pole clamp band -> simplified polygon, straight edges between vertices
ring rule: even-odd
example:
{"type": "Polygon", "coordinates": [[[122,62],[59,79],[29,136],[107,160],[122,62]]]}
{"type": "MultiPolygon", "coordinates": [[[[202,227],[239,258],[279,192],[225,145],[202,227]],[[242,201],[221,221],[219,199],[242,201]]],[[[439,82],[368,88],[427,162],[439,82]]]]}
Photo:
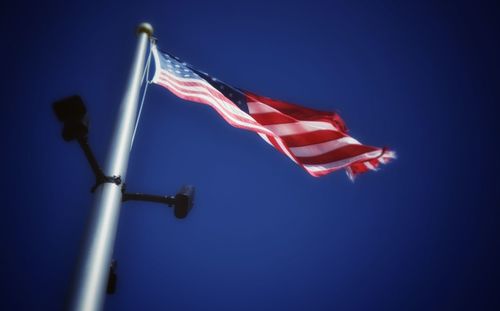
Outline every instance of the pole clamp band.
{"type": "Polygon", "coordinates": [[[91,188],[91,192],[94,193],[95,191],[101,184],[106,183],[113,183],[117,185],[123,184],[122,183],[121,176],[117,176],[113,175],[114,176],[100,176],[96,178],[96,182],[94,186],[91,188]]]}

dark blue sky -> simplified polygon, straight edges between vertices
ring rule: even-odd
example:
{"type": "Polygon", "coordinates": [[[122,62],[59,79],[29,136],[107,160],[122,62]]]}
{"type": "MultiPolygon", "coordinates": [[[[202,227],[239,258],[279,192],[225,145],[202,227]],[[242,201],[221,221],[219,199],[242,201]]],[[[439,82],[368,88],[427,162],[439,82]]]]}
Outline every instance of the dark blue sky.
{"type": "Polygon", "coordinates": [[[153,204],[127,203],[123,205],[115,248],[119,278],[117,294],[107,297],[105,310],[500,310],[499,206],[500,200],[498,148],[499,59],[499,13],[493,2],[395,1],[290,2],[184,1],[133,2],[51,1],[1,4],[2,56],[1,112],[2,150],[1,285],[1,310],[61,310],[67,294],[92,200],[93,177],[77,144],[64,143],[50,104],[58,98],[76,93],[84,96],[91,120],[90,141],[99,159],[103,162],[136,44],[134,29],[141,20],[152,23],[161,47],[222,80],[257,93],[319,109],[339,111],[356,138],[367,144],[393,147],[400,158],[378,172],[361,175],[353,185],[342,171],[315,179],[262,141],[256,134],[232,128],[209,107],[182,101],[154,84],[150,89],[130,162],[127,182],[129,190],[171,195],[185,182],[197,186],[197,204],[186,220],[175,220],[170,209],[153,204]]]}

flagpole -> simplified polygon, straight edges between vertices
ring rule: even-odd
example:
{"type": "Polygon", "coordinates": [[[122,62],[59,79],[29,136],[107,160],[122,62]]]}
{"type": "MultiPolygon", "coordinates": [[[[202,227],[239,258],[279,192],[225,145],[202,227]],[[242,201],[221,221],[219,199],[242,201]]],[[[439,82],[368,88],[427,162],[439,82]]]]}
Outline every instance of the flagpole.
{"type": "Polygon", "coordinates": [[[102,309],[111,261],[122,199],[122,185],[125,181],[132,136],[137,113],[139,95],[148,41],[154,31],[149,23],[142,23],[137,27],[138,42],[128,81],[127,87],[120,106],[104,172],[106,176],[114,177],[101,184],[96,190],[94,205],[89,221],[75,280],[74,286],[70,295],[69,310],[76,311],[97,311],[102,309]]]}

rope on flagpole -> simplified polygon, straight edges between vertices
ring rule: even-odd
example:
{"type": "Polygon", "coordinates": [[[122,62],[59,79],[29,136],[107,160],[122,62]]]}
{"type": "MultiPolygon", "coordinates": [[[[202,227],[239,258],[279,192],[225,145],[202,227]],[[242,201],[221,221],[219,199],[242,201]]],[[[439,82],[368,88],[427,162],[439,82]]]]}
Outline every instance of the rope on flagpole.
{"type": "Polygon", "coordinates": [[[143,73],[143,75],[141,81],[141,85],[146,79],[146,82],[143,93],[137,118],[135,124],[134,129],[131,140],[130,150],[132,150],[137,130],[141,115],[145,99],[145,97],[148,87],[151,82],[149,79],[149,73],[152,50],[151,52],[151,47],[152,39],[150,42],[150,48],[149,53],[143,73]]]}

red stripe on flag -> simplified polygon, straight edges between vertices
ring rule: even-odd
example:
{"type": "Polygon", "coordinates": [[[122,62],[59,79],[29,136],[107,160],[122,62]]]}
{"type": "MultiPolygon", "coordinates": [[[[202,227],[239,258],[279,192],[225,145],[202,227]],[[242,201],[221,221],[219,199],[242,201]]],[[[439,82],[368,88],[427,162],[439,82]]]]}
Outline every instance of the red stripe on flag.
{"type": "Polygon", "coordinates": [[[284,142],[290,147],[300,147],[314,144],[323,143],[329,141],[337,139],[348,136],[340,132],[328,130],[319,130],[311,132],[286,136],[281,137],[284,142]]]}
{"type": "Polygon", "coordinates": [[[378,150],[378,148],[362,145],[348,145],[323,154],[317,156],[307,157],[297,157],[298,161],[303,164],[324,164],[351,158],[365,153],[374,151],[378,150]]]}
{"type": "Polygon", "coordinates": [[[286,115],[285,115],[278,112],[268,112],[270,113],[266,113],[252,114],[252,117],[258,122],[263,125],[281,124],[288,123],[292,123],[298,121],[286,115]]]}

